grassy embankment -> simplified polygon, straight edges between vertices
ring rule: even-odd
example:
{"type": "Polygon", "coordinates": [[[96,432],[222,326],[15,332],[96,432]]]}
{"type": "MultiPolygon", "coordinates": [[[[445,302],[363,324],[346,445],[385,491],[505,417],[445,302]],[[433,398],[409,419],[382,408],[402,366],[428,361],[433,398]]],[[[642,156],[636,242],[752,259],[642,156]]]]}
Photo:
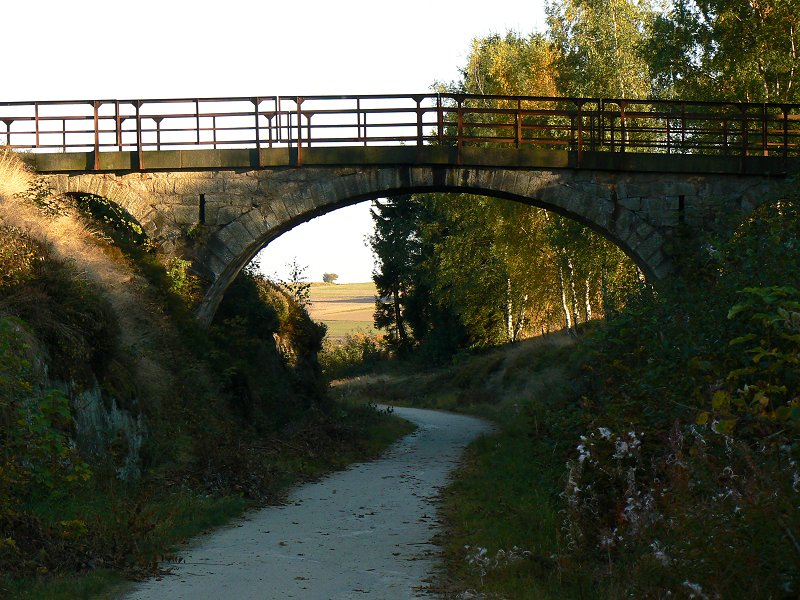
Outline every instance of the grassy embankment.
{"type": "Polygon", "coordinates": [[[318,329],[278,290],[251,276],[238,279],[210,331],[195,327],[190,313],[194,282],[184,262],[165,260],[150,249],[140,228],[117,208],[98,198],[55,198],[13,155],[0,153],[0,424],[6,434],[0,440],[0,592],[3,598],[89,598],[130,577],[151,575],[188,538],[252,507],[279,500],[290,485],[375,454],[408,429],[406,425],[359,406],[334,406],[326,396],[315,357],[320,342],[318,329]]]}

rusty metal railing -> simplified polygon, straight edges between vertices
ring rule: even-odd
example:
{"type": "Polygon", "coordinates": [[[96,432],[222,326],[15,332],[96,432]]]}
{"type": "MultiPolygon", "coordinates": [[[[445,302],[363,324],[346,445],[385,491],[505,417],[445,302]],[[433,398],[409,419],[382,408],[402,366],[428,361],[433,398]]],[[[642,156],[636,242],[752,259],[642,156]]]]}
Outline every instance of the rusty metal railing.
{"type": "Polygon", "coordinates": [[[577,152],[579,166],[583,151],[666,153],[735,156],[772,156],[795,157],[800,155],[800,104],[723,103],[691,101],[499,96],[456,94],[421,94],[417,95],[293,96],[185,99],[16,102],[0,103],[0,144],[14,149],[50,152],[134,152],[204,148],[297,148],[343,146],[415,145],[487,146],[523,148],[566,149],[577,152]]]}

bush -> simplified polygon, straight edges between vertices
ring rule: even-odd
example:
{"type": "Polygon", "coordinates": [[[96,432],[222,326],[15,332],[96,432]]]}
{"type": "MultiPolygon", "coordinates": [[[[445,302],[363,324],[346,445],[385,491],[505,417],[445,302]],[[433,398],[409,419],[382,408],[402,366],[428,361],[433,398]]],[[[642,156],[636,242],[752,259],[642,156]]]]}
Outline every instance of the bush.
{"type": "Polygon", "coordinates": [[[370,370],[380,361],[387,357],[387,353],[382,347],[381,339],[375,334],[359,332],[358,333],[348,334],[342,342],[326,339],[323,344],[322,351],[319,358],[323,373],[328,379],[332,379],[366,372],[370,370]]]}
{"type": "Polygon", "coordinates": [[[679,264],[679,275],[630,301],[624,313],[582,344],[580,398],[588,424],[570,459],[564,499],[565,556],[576,565],[592,564],[595,575],[618,597],[651,597],[665,593],[693,597],[771,597],[800,590],[797,536],[800,520],[797,510],[800,448],[800,298],[797,288],[800,263],[800,206],[786,202],[760,208],[726,240],[699,241],[679,264]]]}

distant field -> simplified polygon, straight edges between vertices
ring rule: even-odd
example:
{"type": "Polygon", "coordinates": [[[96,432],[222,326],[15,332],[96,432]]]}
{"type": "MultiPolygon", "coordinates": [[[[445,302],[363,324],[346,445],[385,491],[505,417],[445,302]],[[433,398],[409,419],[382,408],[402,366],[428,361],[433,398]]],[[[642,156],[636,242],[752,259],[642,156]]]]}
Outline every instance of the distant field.
{"type": "Polygon", "coordinates": [[[311,304],[309,310],[310,315],[314,320],[324,322],[328,327],[328,337],[332,339],[342,339],[348,334],[358,331],[375,332],[373,322],[375,287],[371,281],[367,283],[339,284],[312,283],[310,291],[311,304]]]}

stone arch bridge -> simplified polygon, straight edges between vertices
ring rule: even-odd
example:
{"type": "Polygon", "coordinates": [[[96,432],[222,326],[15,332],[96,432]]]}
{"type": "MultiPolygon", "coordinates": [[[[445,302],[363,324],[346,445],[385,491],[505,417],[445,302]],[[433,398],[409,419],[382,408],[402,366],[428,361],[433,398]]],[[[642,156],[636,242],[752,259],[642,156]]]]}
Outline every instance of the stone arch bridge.
{"type": "MultiPolygon", "coordinates": [[[[670,273],[679,230],[700,231],[742,218],[763,202],[799,195],[792,174],[798,170],[798,107],[759,108],[753,119],[723,124],[716,116],[708,117],[716,126],[701,128],[683,116],[681,137],[669,128],[681,126],[671,107],[634,106],[617,100],[613,111],[606,107],[612,101],[578,99],[561,112],[541,109],[542,100],[504,99],[490,109],[470,109],[469,99],[489,97],[452,97],[448,103],[437,97],[412,96],[411,123],[390,123],[411,130],[410,135],[369,138],[366,121],[391,111],[364,107],[329,110],[340,119],[312,131],[312,119],[327,115],[323,109],[304,111],[306,99],[293,98],[292,110],[260,111],[260,99],[249,99],[257,111],[235,113],[255,118],[250,147],[225,147],[215,138],[212,148],[196,148],[184,140],[170,148],[160,137],[181,127],[161,128],[166,117],[143,117],[139,101],[136,117],[124,116],[118,103],[111,118],[101,113],[102,103],[94,102],[94,149],[66,144],[56,153],[31,143],[30,162],[57,194],[96,194],[114,202],[136,218],[153,242],[166,253],[192,260],[194,270],[207,282],[197,318],[209,324],[227,288],[240,271],[266,244],[300,223],[333,210],[364,200],[416,192],[468,192],[521,202],[551,210],[586,224],[621,247],[650,278],[659,279],[670,273]],[[355,114],[357,137],[313,138],[355,114]],[[116,124],[115,148],[102,149],[103,118],[116,124]],[[155,138],[146,144],[145,118],[153,118],[155,138]],[[124,139],[126,131],[135,134],[134,148],[124,139]],[[136,130],[124,128],[124,122],[135,118],[136,130]]],[[[199,145],[204,128],[198,100],[192,127],[199,145]]],[[[37,121],[36,141],[46,135],[37,121]]],[[[215,137],[227,129],[213,124],[215,137]]],[[[66,123],[59,133],[65,141],[68,132],[66,123]]]]}

